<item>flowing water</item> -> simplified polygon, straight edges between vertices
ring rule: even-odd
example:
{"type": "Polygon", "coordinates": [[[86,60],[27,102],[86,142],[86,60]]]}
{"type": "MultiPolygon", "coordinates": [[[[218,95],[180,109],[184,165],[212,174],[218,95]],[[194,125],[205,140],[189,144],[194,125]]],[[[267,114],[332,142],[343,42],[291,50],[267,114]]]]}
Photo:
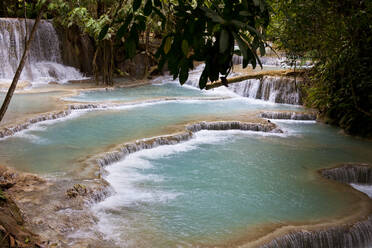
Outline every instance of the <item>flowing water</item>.
{"type": "MultiPolygon", "coordinates": [[[[25,80],[30,82],[34,85],[45,84],[52,81],[56,81],[60,83],[65,83],[71,80],[78,80],[83,78],[80,72],[74,68],[62,65],[60,46],[57,34],[51,22],[43,19],[40,23],[30,49],[28,57],[25,66],[21,75],[21,80],[25,80]]],[[[0,81],[5,82],[11,82],[22,56],[24,50],[25,44],[26,26],[28,35],[34,23],[34,20],[27,20],[26,25],[24,19],[20,19],[0,18],[0,81]]]]}

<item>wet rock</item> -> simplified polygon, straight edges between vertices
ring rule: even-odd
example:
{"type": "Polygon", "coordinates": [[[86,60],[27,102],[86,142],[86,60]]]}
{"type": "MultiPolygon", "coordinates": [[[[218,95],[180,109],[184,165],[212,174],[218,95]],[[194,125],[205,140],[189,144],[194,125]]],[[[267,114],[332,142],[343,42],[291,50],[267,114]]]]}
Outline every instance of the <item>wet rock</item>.
{"type": "Polygon", "coordinates": [[[298,120],[316,120],[317,116],[316,117],[316,113],[310,112],[264,112],[260,114],[260,117],[270,119],[279,119],[298,120]]]}
{"type": "Polygon", "coordinates": [[[326,169],[321,170],[321,174],[326,178],[334,180],[343,183],[353,183],[372,184],[372,166],[368,164],[353,164],[349,163],[351,164],[345,164],[334,168],[326,169]]]}
{"type": "Polygon", "coordinates": [[[42,247],[40,239],[37,235],[31,232],[24,226],[25,222],[23,218],[22,214],[20,210],[9,194],[4,193],[2,194],[3,198],[0,202],[0,247],[27,247],[31,248],[36,247],[42,247]]]}
{"type": "Polygon", "coordinates": [[[75,184],[74,186],[66,191],[66,194],[68,198],[76,198],[78,196],[86,196],[88,192],[87,187],[85,185],[79,184],[75,184]]]}
{"type": "Polygon", "coordinates": [[[83,34],[77,26],[73,26],[69,28],[65,28],[61,26],[55,26],[60,42],[60,46],[63,64],[77,68],[82,72],[89,75],[93,75],[93,70],[92,63],[94,55],[94,43],[88,36],[83,34]]]}

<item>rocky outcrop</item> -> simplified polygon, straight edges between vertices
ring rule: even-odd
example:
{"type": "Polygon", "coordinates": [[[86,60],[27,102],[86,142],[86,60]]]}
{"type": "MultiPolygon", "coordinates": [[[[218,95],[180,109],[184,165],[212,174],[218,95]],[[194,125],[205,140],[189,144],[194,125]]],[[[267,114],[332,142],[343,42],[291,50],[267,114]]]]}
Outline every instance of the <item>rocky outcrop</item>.
{"type": "Polygon", "coordinates": [[[264,112],[260,114],[260,117],[270,119],[278,119],[297,120],[316,120],[317,117],[315,113],[297,112],[264,112]]]}
{"type": "Polygon", "coordinates": [[[326,178],[334,180],[343,183],[353,183],[372,184],[372,168],[370,165],[366,164],[347,164],[333,168],[321,170],[321,174],[326,178]]]}
{"type": "Polygon", "coordinates": [[[45,183],[43,179],[31,174],[26,174],[18,173],[4,166],[0,166],[0,247],[26,247],[30,248],[35,247],[45,247],[40,240],[39,236],[27,229],[22,213],[15,202],[13,201],[12,196],[17,192],[24,189],[31,190],[39,187],[45,183]]]}
{"type": "Polygon", "coordinates": [[[93,75],[93,70],[92,63],[94,55],[95,50],[94,43],[91,38],[87,35],[82,33],[77,26],[73,26],[69,28],[65,28],[59,25],[54,24],[60,41],[61,56],[64,64],[70,66],[77,68],[82,72],[88,75],[93,75]]]}
{"type": "MultiPolygon", "coordinates": [[[[144,54],[141,53],[136,55],[131,59],[126,59],[122,61],[118,61],[117,64],[118,69],[122,72],[132,76],[136,78],[142,78],[146,74],[150,67],[150,61],[149,57],[144,54]]],[[[118,58],[115,59],[118,60],[118,58]]]]}
{"type": "Polygon", "coordinates": [[[346,225],[339,227],[332,228],[324,230],[316,231],[303,231],[292,233],[276,239],[267,244],[262,246],[262,248],[356,248],[369,247],[372,243],[372,219],[368,217],[368,220],[362,221],[357,223],[353,225],[346,225]]]}
{"type": "Polygon", "coordinates": [[[252,123],[248,123],[237,121],[218,121],[214,122],[201,122],[193,124],[186,126],[186,129],[192,132],[197,132],[203,130],[237,130],[254,131],[267,132],[282,133],[282,130],[276,128],[275,124],[271,123],[266,124],[252,123]]]}
{"type": "Polygon", "coordinates": [[[67,110],[65,111],[53,112],[51,113],[43,114],[37,117],[29,119],[29,120],[23,123],[14,125],[0,129],[0,138],[5,138],[3,137],[11,136],[18,132],[19,132],[28,128],[33,124],[44,121],[49,120],[59,119],[60,118],[65,117],[71,113],[71,111],[67,110]]]}

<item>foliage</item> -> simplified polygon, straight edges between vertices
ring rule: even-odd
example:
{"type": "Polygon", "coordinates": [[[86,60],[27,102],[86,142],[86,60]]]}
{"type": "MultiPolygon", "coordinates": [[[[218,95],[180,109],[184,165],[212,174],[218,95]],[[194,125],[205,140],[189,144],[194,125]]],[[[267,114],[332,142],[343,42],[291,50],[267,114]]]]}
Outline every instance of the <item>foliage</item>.
{"type": "Polygon", "coordinates": [[[368,136],[372,136],[372,27],[372,2],[355,0],[345,1],[327,0],[329,1],[317,0],[313,1],[299,0],[286,1],[274,0],[272,4],[275,12],[269,31],[270,39],[274,41],[277,46],[288,55],[296,59],[309,57],[316,63],[310,74],[310,87],[307,91],[307,97],[305,101],[308,106],[317,108],[326,121],[344,128],[348,133],[368,136]]]}
{"type": "Polygon", "coordinates": [[[201,89],[205,88],[208,80],[213,81],[218,80],[221,74],[221,80],[224,84],[228,84],[226,79],[232,67],[232,57],[234,53],[243,56],[243,67],[246,67],[250,62],[254,68],[260,62],[257,53],[258,48],[263,56],[265,51],[263,36],[265,30],[269,22],[269,7],[264,0],[245,0],[241,1],[235,0],[205,1],[189,1],[179,0],[172,5],[175,29],[166,34],[158,51],[157,56],[160,58],[159,69],[168,61],[168,68],[175,80],[178,76],[181,84],[187,81],[189,70],[193,68],[194,61],[205,61],[205,67],[198,82],[201,89]],[[238,44],[239,50],[235,50],[235,42],[238,44]]]}
{"type": "Polygon", "coordinates": [[[30,18],[34,18],[38,15],[37,14],[35,7],[38,2],[38,0],[25,0],[27,1],[21,0],[1,0],[0,3],[0,17],[24,17],[25,13],[25,8],[24,3],[26,3],[26,9],[27,17],[30,18]]]}
{"type": "MultiPolygon", "coordinates": [[[[108,42],[112,48],[113,43],[124,47],[126,57],[131,58],[135,55],[138,47],[140,34],[154,32],[163,39],[157,54],[159,61],[159,70],[167,61],[170,72],[175,78],[179,77],[181,84],[186,82],[189,70],[193,68],[194,61],[204,61],[206,66],[200,79],[200,88],[204,88],[208,80],[215,81],[221,77],[222,82],[227,83],[226,79],[232,67],[232,57],[234,53],[244,56],[243,67],[246,67],[249,63],[256,67],[257,62],[260,63],[257,53],[258,48],[264,55],[265,49],[263,37],[269,22],[269,7],[265,0],[122,0],[118,1],[110,0],[102,0],[98,1],[88,0],[71,1],[63,0],[48,0],[48,12],[56,21],[68,27],[75,25],[79,26],[82,31],[94,39],[98,47],[106,47],[108,42]],[[238,44],[239,49],[235,50],[235,43],[238,44]]],[[[40,0],[41,4],[47,0],[40,0]]],[[[37,12],[35,5],[33,11],[37,12]]]]}

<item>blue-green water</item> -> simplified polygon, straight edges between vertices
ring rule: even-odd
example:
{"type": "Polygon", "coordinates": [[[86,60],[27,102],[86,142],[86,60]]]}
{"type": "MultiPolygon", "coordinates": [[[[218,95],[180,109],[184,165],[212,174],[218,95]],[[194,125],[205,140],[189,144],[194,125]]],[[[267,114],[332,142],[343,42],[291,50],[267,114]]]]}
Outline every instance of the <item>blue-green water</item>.
{"type": "MultiPolygon", "coordinates": [[[[338,129],[310,122],[277,122],[285,134],[262,134],[238,131],[203,131],[196,133],[194,139],[177,145],[159,147],[130,155],[121,161],[106,167],[108,173],[105,178],[117,193],[92,207],[99,220],[97,227],[107,238],[121,247],[167,247],[222,244],[228,240],[238,239],[264,225],[321,220],[328,217],[341,214],[351,204],[349,193],[339,192],[338,188],[319,178],[315,173],[317,169],[345,162],[372,162],[372,143],[340,134],[338,129]]],[[[100,153],[117,144],[169,132],[169,128],[192,121],[236,115],[255,115],[260,110],[302,110],[297,106],[274,104],[241,98],[218,100],[185,99],[181,100],[163,101],[115,107],[104,110],[76,111],[66,118],[39,123],[13,137],[0,140],[0,164],[6,164],[21,170],[35,172],[45,175],[71,171],[79,172],[81,164],[88,156],[100,153]]],[[[162,91],[168,91],[169,96],[195,97],[205,96],[204,92],[167,85],[148,86],[149,92],[134,89],[92,92],[78,96],[79,101],[90,101],[96,97],[103,101],[128,101],[162,97],[162,91]]]]}
{"type": "Polygon", "coordinates": [[[238,131],[203,131],[197,134],[195,139],[179,145],[161,147],[136,153],[119,162],[108,167],[109,174],[106,178],[116,190],[116,194],[96,206],[95,210],[100,218],[100,230],[118,242],[121,247],[130,247],[134,244],[144,247],[171,247],[201,244],[207,245],[222,244],[227,240],[247,235],[248,230],[254,233],[254,228],[264,223],[276,224],[300,221],[314,221],[339,214],[351,203],[348,199],[348,195],[329,185],[316,176],[315,170],[347,161],[372,162],[372,144],[346,137],[337,133],[338,130],[321,124],[281,123],[280,125],[288,131],[286,135],[266,135],[238,131]]]}
{"type": "MultiPolygon", "coordinates": [[[[45,93],[20,93],[14,94],[10,103],[7,111],[2,122],[2,124],[21,117],[26,114],[31,114],[42,113],[50,111],[57,105],[55,97],[61,94],[61,92],[49,92],[45,93]]],[[[0,93],[0,102],[2,103],[5,97],[5,93],[0,93]]]]}
{"type": "Polygon", "coordinates": [[[169,126],[197,119],[202,119],[206,116],[220,116],[244,113],[261,109],[298,109],[298,107],[287,105],[276,105],[242,99],[217,100],[216,101],[206,100],[162,101],[155,103],[130,105],[102,111],[75,111],[72,115],[60,120],[47,121],[34,125],[31,129],[4,140],[0,140],[0,163],[4,163],[29,172],[46,173],[63,172],[76,169],[76,162],[86,156],[104,151],[110,146],[137,139],[151,137],[156,133],[163,133],[169,126]]]}
{"type": "Polygon", "coordinates": [[[154,84],[131,88],[120,88],[112,90],[97,90],[81,92],[80,94],[72,97],[66,98],[66,100],[85,102],[117,101],[124,101],[143,100],[153,98],[180,97],[202,97],[209,96],[203,91],[201,91],[195,88],[189,87],[186,86],[182,87],[175,83],[169,83],[165,84],[154,84]]]}

